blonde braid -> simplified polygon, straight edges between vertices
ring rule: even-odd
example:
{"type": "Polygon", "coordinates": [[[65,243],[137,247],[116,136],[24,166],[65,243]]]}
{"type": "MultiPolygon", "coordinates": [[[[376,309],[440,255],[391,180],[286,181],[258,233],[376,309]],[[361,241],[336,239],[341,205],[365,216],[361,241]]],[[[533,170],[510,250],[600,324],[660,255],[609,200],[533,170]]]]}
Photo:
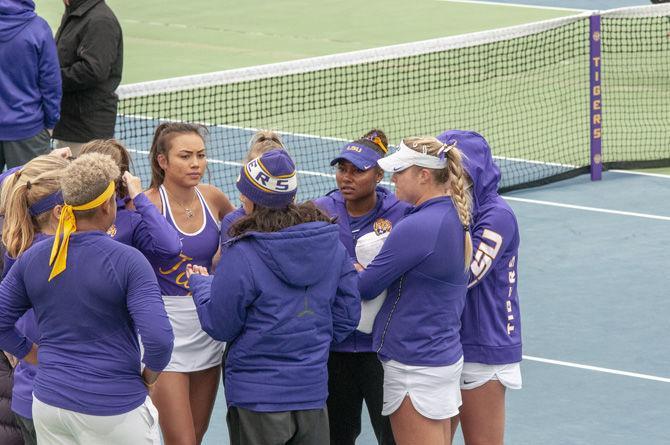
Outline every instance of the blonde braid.
{"type": "MultiPolygon", "coordinates": [[[[455,146],[451,146],[447,152],[447,167],[443,169],[430,169],[433,173],[433,178],[439,183],[444,183],[449,184],[452,200],[456,208],[459,218],[464,230],[464,261],[466,271],[469,267],[471,262],[472,252],[472,241],[469,228],[471,220],[472,197],[468,188],[467,177],[462,162],[462,153],[455,146]]],[[[412,137],[403,139],[406,146],[418,152],[422,152],[434,156],[439,157],[444,144],[434,137],[412,137]]]]}
{"type": "Polygon", "coordinates": [[[452,199],[456,207],[460,221],[463,226],[465,234],[464,245],[465,268],[468,269],[471,262],[472,252],[472,241],[470,231],[472,201],[472,197],[467,182],[467,177],[462,162],[462,157],[461,153],[456,147],[452,147],[447,153],[448,167],[452,199]]]}

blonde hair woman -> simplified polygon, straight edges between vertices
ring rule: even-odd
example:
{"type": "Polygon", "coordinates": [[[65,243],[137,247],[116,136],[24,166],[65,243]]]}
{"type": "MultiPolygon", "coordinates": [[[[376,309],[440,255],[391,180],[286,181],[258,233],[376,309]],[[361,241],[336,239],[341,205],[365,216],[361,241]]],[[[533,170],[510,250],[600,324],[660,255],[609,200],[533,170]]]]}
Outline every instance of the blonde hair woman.
{"type": "MultiPolygon", "coordinates": [[[[8,178],[4,188],[5,218],[3,228],[3,241],[7,248],[4,260],[2,277],[6,276],[16,259],[34,244],[53,236],[58,225],[60,210],[63,200],[59,182],[63,171],[70,162],[59,156],[44,155],[31,160],[17,172],[8,178]]],[[[32,419],[33,383],[37,370],[35,366],[21,359],[15,367],[11,408],[18,420],[24,440],[27,445],[36,444],[36,435],[32,419]]],[[[16,328],[35,344],[40,336],[34,312],[31,308],[16,322],[16,328]]]]}
{"type": "Polygon", "coordinates": [[[151,266],[141,253],[110,238],[106,233],[116,217],[115,180],[119,175],[119,169],[109,155],[89,154],[80,157],[64,169],[60,182],[64,200],[54,241],[37,243],[20,256],[0,286],[0,347],[33,364],[37,362],[37,346],[13,328],[16,320],[31,307],[35,309],[40,335],[40,361],[34,387],[33,415],[39,443],[86,444],[159,444],[157,417],[146,388],[154,385],[159,373],[168,362],[172,348],[173,336],[151,266]],[[144,357],[140,356],[138,332],[144,348],[144,357]],[[140,359],[146,365],[142,372],[140,359]]]}
{"type": "Polygon", "coordinates": [[[415,443],[445,445],[451,444],[450,418],[456,416],[461,402],[459,380],[463,362],[459,333],[461,313],[465,302],[472,245],[469,231],[471,198],[467,190],[467,181],[458,148],[440,142],[434,138],[405,138],[396,153],[376,161],[384,170],[391,173],[397,197],[415,206],[391,231],[380,252],[359,276],[359,288],[362,300],[374,298],[388,287],[388,294],[376,318],[373,329],[373,345],[384,365],[383,414],[390,415],[395,441],[400,445],[415,443]]]}

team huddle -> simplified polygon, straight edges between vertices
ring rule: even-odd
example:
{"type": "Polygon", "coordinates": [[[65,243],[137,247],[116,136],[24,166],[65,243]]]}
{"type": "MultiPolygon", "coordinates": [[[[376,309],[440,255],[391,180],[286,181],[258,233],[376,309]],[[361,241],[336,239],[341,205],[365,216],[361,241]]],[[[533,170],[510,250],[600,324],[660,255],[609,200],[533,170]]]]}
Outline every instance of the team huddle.
{"type": "Polygon", "coordinates": [[[129,172],[130,158],[124,146],[115,140],[95,140],[85,145],[75,160],[67,148],[43,155],[2,175],[1,209],[5,219],[2,238],[7,250],[0,292],[0,348],[17,361],[12,406],[24,433],[42,444],[159,444],[159,429],[165,444],[201,443],[207,429],[223,368],[229,436],[231,444],[353,444],[361,430],[362,401],[366,406],[379,444],[449,444],[460,421],[466,443],[503,443],[505,388],[520,388],[521,335],[516,280],[519,233],[512,209],[496,194],[500,174],[485,140],[474,132],[451,130],[436,137],[405,138],[390,156],[386,135],[377,129],[344,146],[331,163],[335,168],[337,189],[314,201],[296,203],[299,180],[290,152],[276,132],[260,131],[253,137],[236,183],[242,204],[237,210],[217,187],[200,183],[206,167],[205,128],[185,123],[163,123],[156,129],[150,153],[151,186],[143,192],[140,180],[129,172]],[[385,171],[391,172],[396,195],[380,185],[385,171]]]}

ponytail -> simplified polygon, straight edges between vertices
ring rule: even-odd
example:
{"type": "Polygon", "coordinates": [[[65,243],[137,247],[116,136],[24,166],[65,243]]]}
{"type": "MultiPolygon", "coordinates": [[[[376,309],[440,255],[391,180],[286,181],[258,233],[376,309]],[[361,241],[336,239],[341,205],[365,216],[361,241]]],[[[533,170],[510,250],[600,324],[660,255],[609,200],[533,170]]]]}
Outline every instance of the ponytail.
{"type": "Polygon", "coordinates": [[[13,178],[8,178],[2,192],[5,219],[2,232],[2,240],[10,257],[16,258],[31,246],[36,233],[44,230],[48,225],[51,213],[47,211],[32,217],[28,208],[46,197],[60,191],[60,178],[64,169],[70,162],[57,156],[43,155],[30,161],[19,171],[15,173],[13,178]]]}

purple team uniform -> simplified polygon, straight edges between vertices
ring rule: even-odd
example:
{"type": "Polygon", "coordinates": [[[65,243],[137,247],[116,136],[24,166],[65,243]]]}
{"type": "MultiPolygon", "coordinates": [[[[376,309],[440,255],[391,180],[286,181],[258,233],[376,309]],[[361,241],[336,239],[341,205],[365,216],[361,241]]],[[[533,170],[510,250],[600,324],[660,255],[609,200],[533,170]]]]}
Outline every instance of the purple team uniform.
{"type": "Polygon", "coordinates": [[[163,296],[166,309],[175,334],[175,344],[171,360],[166,369],[168,371],[188,373],[212,368],[221,364],[224,344],[212,339],[200,326],[194,300],[191,296],[190,283],[186,276],[186,266],[190,264],[202,266],[210,271],[212,264],[212,259],[219,247],[219,225],[199,190],[196,187],[196,194],[203,211],[203,223],[195,233],[185,233],[179,229],[174,219],[166,190],[162,185],[159,189],[162,204],[162,212],[168,223],[177,230],[182,241],[182,251],[175,257],[152,262],[163,296]]]}
{"type": "Polygon", "coordinates": [[[464,166],[473,182],[473,227],[472,232],[474,255],[468,293],[462,317],[461,339],[465,361],[492,365],[516,363],[522,361],[521,325],[517,282],[518,252],[520,239],[517,221],[514,213],[508,204],[497,192],[501,174],[493,160],[490,148],[484,138],[475,132],[450,130],[437,137],[443,142],[455,141],[458,147],[464,154],[464,166]]]}
{"type": "Polygon", "coordinates": [[[198,189],[196,187],[196,193],[203,210],[204,222],[200,229],[193,233],[186,233],[181,231],[174,220],[170,206],[168,196],[162,185],[159,189],[162,205],[162,213],[168,224],[177,230],[182,244],[182,251],[171,257],[152,260],[153,266],[163,295],[172,296],[183,296],[190,295],[189,284],[185,274],[187,264],[192,264],[202,266],[210,270],[212,265],[212,259],[218,250],[220,232],[219,224],[198,189]]]}
{"type": "Polygon", "coordinates": [[[430,199],[411,209],[402,221],[391,231],[380,252],[364,271],[359,274],[359,288],[362,299],[373,299],[388,287],[388,294],[376,318],[373,329],[373,346],[382,361],[394,360],[406,365],[419,366],[447,366],[457,362],[463,357],[459,334],[461,314],[465,303],[468,275],[463,265],[464,251],[464,231],[451,198],[447,196],[430,199]]]}
{"type": "Polygon", "coordinates": [[[200,321],[204,330],[216,340],[231,341],[225,367],[225,391],[228,405],[258,412],[280,412],[324,408],[328,392],[327,363],[331,340],[340,341],[350,335],[357,325],[360,317],[360,300],[357,288],[356,274],[348,254],[339,241],[337,226],[323,222],[311,222],[270,233],[250,232],[228,243],[224,249],[216,274],[212,277],[193,275],[190,279],[200,321]]]}
{"type": "MultiPolygon", "coordinates": [[[[377,223],[377,231],[390,231],[404,216],[406,212],[411,206],[407,203],[399,200],[385,188],[378,186],[376,190],[377,200],[375,208],[366,215],[359,217],[351,217],[347,212],[344,199],[338,190],[333,190],[325,196],[314,200],[314,204],[330,216],[337,217],[336,222],[339,228],[339,238],[352,260],[356,258],[355,248],[357,239],[375,230],[375,223],[377,223]],[[379,220],[385,220],[383,224],[379,224],[379,220]]],[[[373,352],[372,339],[372,334],[366,334],[356,330],[341,343],[334,342],[331,346],[331,351],[344,352],[373,352]]]]}
{"type": "Polygon", "coordinates": [[[144,352],[142,362],[153,371],[160,371],[168,364],[173,342],[173,335],[150,264],[139,251],[112,240],[104,231],[74,232],[69,241],[67,268],[50,282],[49,259],[53,243],[47,241],[37,242],[18,259],[0,286],[0,348],[22,358],[31,350],[32,342],[14,329],[17,319],[30,308],[34,309],[40,332],[39,370],[34,382],[34,395],[41,401],[52,406],[80,413],[100,416],[117,415],[131,411],[145,402],[148,393],[141,376],[140,351],[137,333],[141,335],[144,352]]]}
{"type": "MultiPolygon", "coordinates": [[[[157,258],[178,255],[181,248],[181,243],[176,232],[167,222],[145,195],[141,193],[135,197],[133,201],[136,211],[126,209],[126,201],[122,199],[117,199],[117,215],[114,225],[108,230],[108,234],[116,241],[138,249],[148,258],[157,258]]],[[[23,417],[32,419],[32,403],[33,381],[38,368],[21,360],[15,370],[12,397],[12,410],[23,417]]],[[[29,309],[16,323],[16,328],[34,343],[39,343],[39,330],[33,309],[29,309]]],[[[5,253],[3,273],[4,278],[16,260],[10,257],[5,253]]],[[[36,232],[33,244],[44,239],[53,239],[53,237],[36,232]]]]}

